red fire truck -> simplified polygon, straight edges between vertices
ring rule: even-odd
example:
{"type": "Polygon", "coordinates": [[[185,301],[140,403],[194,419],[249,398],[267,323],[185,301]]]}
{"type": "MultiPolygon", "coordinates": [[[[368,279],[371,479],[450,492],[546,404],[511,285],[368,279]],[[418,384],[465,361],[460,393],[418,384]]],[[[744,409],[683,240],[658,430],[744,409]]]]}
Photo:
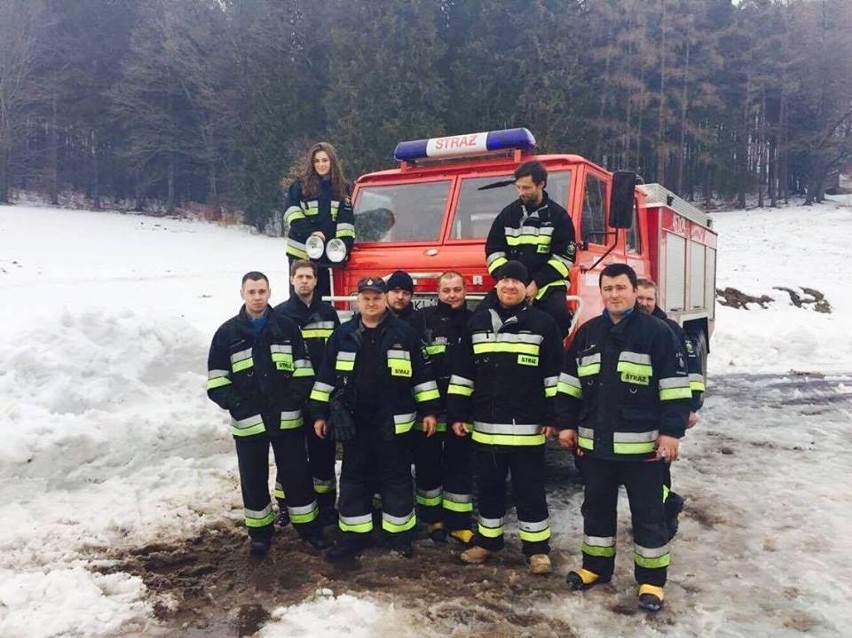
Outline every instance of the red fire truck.
{"type": "Polygon", "coordinates": [[[512,173],[520,162],[534,159],[542,162],[548,170],[547,190],[550,197],[565,207],[573,221],[578,244],[577,258],[569,276],[569,301],[575,314],[574,328],[603,311],[597,284],[600,270],[611,262],[627,262],[639,275],[659,282],[659,306],[684,326],[703,354],[709,350],[709,339],[713,331],[717,237],[706,214],[657,183],[636,185],[636,174],[625,172],[611,173],[580,156],[568,154],[536,155],[534,135],[522,128],[401,142],[394,153],[400,168],[361,175],[353,190],[356,242],[346,262],[333,271],[333,296],[340,310],[347,308],[360,277],[386,276],[398,268],[409,272],[415,281],[415,303],[421,305],[435,298],[437,276],[449,269],[463,274],[471,300],[479,299],[495,285],[486,268],[484,242],[492,222],[501,209],[517,197],[512,173]]]}

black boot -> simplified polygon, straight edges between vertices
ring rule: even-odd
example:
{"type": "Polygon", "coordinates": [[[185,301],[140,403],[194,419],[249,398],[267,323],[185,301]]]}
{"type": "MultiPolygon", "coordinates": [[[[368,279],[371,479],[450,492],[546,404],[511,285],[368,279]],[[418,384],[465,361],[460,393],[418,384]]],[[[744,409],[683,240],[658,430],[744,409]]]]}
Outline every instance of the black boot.
{"type": "Polygon", "coordinates": [[[250,545],[250,555],[256,557],[263,557],[268,554],[271,544],[271,539],[252,539],[250,545]]]}
{"type": "Polygon", "coordinates": [[[353,558],[357,556],[367,545],[366,539],[360,539],[351,534],[344,534],[342,539],[334,543],[334,545],[327,550],[324,555],[326,559],[331,562],[335,562],[353,558]]]}

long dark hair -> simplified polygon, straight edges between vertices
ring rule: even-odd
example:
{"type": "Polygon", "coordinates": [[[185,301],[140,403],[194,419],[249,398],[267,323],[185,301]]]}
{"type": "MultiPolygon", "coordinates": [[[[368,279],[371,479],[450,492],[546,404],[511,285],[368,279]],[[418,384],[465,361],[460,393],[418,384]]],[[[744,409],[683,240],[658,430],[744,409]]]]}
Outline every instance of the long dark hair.
{"type": "Polygon", "coordinates": [[[317,152],[323,151],[329,156],[331,168],[329,177],[331,182],[333,199],[341,201],[347,197],[346,180],[335,149],[332,145],[326,142],[321,142],[312,146],[308,151],[305,165],[301,175],[303,197],[314,198],[319,194],[321,178],[314,169],[313,160],[317,152]]]}

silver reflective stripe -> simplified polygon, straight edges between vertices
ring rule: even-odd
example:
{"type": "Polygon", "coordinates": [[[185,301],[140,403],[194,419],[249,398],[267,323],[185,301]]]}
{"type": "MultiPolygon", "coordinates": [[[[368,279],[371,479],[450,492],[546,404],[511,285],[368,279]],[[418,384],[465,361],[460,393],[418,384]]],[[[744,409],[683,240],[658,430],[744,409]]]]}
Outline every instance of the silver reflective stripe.
{"type": "Polygon", "coordinates": [[[578,361],[578,366],[583,366],[601,362],[601,353],[596,353],[598,354],[594,354],[579,358],[578,361]]]}
{"type": "Polygon", "coordinates": [[[619,361],[625,361],[645,365],[652,365],[651,355],[643,354],[628,351],[620,352],[619,361]]]}
{"type": "Polygon", "coordinates": [[[337,359],[343,361],[354,361],[356,357],[356,352],[351,352],[339,351],[337,355],[337,359]]]}
{"type": "Polygon", "coordinates": [[[471,494],[460,494],[449,492],[443,492],[444,500],[460,503],[468,503],[473,501],[473,498],[471,494]]]}
{"type": "Polygon", "coordinates": [[[704,383],[704,378],[703,374],[699,373],[690,373],[688,376],[689,381],[692,382],[699,382],[704,383]]]}
{"type": "Polygon", "coordinates": [[[685,388],[689,388],[689,378],[686,376],[682,376],[676,377],[663,378],[659,380],[659,388],[661,389],[685,388]]]}
{"type": "Polygon", "coordinates": [[[658,430],[642,432],[613,432],[613,443],[639,443],[656,441],[659,435],[658,430]]]}
{"type": "Polygon", "coordinates": [[[417,491],[418,494],[426,498],[432,498],[436,497],[441,496],[442,492],[443,492],[442,487],[440,487],[430,490],[423,490],[418,488],[417,491]]]}
{"type": "Polygon", "coordinates": [[[504,518],[498,518],[492,519],[479,516],[478,521],[479,525],[488,528],[499,528],[503,526],[504,522],[504,518]]]}
{"type": "Polygon", "coordinates": [[[553,387],[557,385],[558,383],[559,377],[555,376],[551,376],[553,377],[545,377],[544,380],[544,386],[547,387],[553,387]]]}
{"type": "Polygon", "coordinates": [[[301,410],[296,410],[294,411],[282,411],[280,416],[281,420],[295,420],[301,418],[301,410]]]}
{"type": "Polygon", "coordinates": [[[335,325],[333,321],[320,321],[318,322],[312,322],[307,324],[302,327],[302,330],[321,329],[334,329],[335,325]]]}
{"type": "Polygon", "coordinates": [[[272,504],[270,503],[262,510],[251,510],[246,508],[244,511],[245,513],[245,518],[257,519],[261,519],[268,515],[272,513],[272,504]]]}
{"type": "Polygon", "coordinates": [[[474,421],[473,425],[475,430],[481,433],[488,434],[519,435],[532,435],[539,434],[542,426],[538,424],[497,424],[474,421]]]}
{"type": "Polygon", "coordinates": [[[318,381],[316,381],[313,386],[313,391],[319,391],[325,393],[330,393],[335,390],[335,386],[318,381]]]}
{"type": "Polygon", "coordinates": [[[255,415],[239,420],[233,420],[233,427],[240,429],[244,429],[252,427],[263,423],[261,415],[255,415]]]}
{"type": "Polygon", "coordinates": [[[579,378],[575,376],[570,375],[566,373],[560,373],[559,377],[559,381],[566,384],[575,387],[580,388],[582,387],[579,378]]]}
{"type": "Polygon", "coordinates": [[[355,229],[354,224],[345,223],[340,221],[337,225],[337,230],[338,234],[339,234],[341,230],[347,230],[355,232],[354,231],[355,229]]]}
{"type": "Polygon", "coordinates": [[[230,357],[231,362],[234,363],[244,360],[252,356],[252,349],[248,347],[248,349],[231,354],[230,357]]]}
{"type": "Polygon", "coordinates": [[[414,516],[414,512],[413,510],[406,515],[401,517],[392,515],[386,512],[382,511],[382,520],[397,525],[402,525],[406,523],[411,520],[414,516]]]}
{"type": "Polygon", "coordinates": [[[299,242],[292,238],[288,237],[287,242],[288,246],[292,247],[301,251],[301,252],[305,252],[306,248],[304,243],[299,242]]]}
{"type": "Polygon", "coordinates": [[[279,353],[292,354],[292,345],[270,344],[270,353],[279,353]]]}
{"type": "Polygon", "coordinates": [[[553,234],[554,228],[551,226],[539,227],[535,226],[523,225],[520,228],[504,227],[504,231],[506,236],[518,237],[524,235],[536,236],[541,235],[545,235],[549,236],[553,234]]]}
{"type": "Polygon", "coordinates": [[[578,436],[585,438],[594,438],[594,431],[592,428],[582,427],[578,427],[578,436]]]}
{"type": "Polygon", "coordinates": [[[591,536],[583,535],[583,542],[588,545],[592,546],[603,547],[614,547],[616,544],[616,537],[603,537],[591,536]]]}
{"type": "Polygon", "coordinates": [[[501,258],[506,258],[506,253],[501,251],[502,252],[496,252],[488,255],[487,260],[487,265],[490,265],[494,261],[501,258]]]}
{"type": "Polygon", "coordinates": [[[662,557],[669,553],[669,548],[668,544],[658,548],[649,548],[634,544],[635,553],[645,558],[649,558],[649,559],[662,557]]]}
{"type": "Polygon", "coordinates": [[[569,268],[573,265],[573,261],[558,254],[553,254],[551,258],[554,258],[569,268]]]}
{"type": "Polygon", "coordinates": [[[287,507],[288,512],[292,515],[302,515],[309,514],[318,508],[316,501],[314,501],[308,505],[295,507],[288,504],[287,507]]]}
{"type": "Polygon", "coordinates": [[[473,381],[458,375],[451,375],[449,382],[450,385],[456,385],[473,388],[475,383],[473,381]]]}
{"type": "Polygon", "coordinates": [[[208,370],[208,379],[223,377],[228,377],[231,371],[228,370],[208,370]]]}
{"type": "Polygon", "coordinates": [[[413,391],[416,393],[424,392],[432,390],[437,390],[438,388],[436,381],[428,381],[414,386],[413,391]]]}
{"type": "Polygon", "coordinates": [[[543,335],[535,334],[523,334],[501,333],[498,340],[498,335],[492,332],[477,332],[472,335],[471,339],[474,344],[478,343],[500,341],[498,342],[515,343],[542,344],[543,340],[543,335]]]}
{"type": "Polygon", "coordinates": [[[372,513],[356,516],[348,516],[340,515],[339,518],[340,522],[349,525],[353,526],[360,525],[368,523],[372,523],[372,513]]]}
{"type": "Polygon", "coordinates": [[[394,421],[397,425],[401,424],[405,424],[410,422],[415,421],[416,413],[411,413],[398,415],[394,415],[394,421]]]}
{"type": "Polygon", "coordinates": [[[545,520],[537,522],[527,522],[518,520],[518,525],[520,530],[528,532],[538,532],[546,530],[549,528],[549,519],[545,519],[545,520]]]}
{"type": "Polygon", "coordinates": [[[410,354],[407,350],[403,350],[389,349],[387,352],[387,359],[399,359],[410,360],[410,354]]]}
{"type": "Polygon", "coordinates": [[[297,368],[312,368],[312,365],[309,359],[297,359],[294,363],[294,367],[297,368]]]}

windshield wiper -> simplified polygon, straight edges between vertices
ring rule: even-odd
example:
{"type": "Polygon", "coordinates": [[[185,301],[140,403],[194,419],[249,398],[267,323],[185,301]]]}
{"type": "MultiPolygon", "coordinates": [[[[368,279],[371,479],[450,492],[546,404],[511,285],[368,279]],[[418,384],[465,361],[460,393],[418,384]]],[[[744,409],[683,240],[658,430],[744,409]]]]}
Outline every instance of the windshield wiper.
{"type": "Polygon", "coordinates": [[[504,180],[490,183],[480,187],[476,190],[481,191],[499,188],[514,184],[515,180],[514,178],[512,179],[504,180]]]}

